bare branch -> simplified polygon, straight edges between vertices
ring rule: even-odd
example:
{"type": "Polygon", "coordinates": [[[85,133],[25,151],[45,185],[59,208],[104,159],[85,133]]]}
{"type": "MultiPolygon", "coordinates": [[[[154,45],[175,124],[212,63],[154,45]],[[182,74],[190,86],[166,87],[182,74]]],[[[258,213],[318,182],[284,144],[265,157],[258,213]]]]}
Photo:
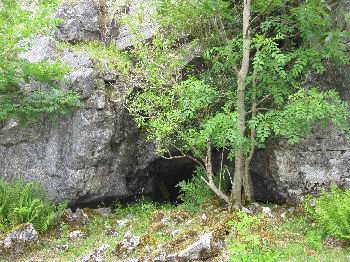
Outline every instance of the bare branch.
{"type": "Polygon", "coordinates": [[[257,107],[258,106],[267,100],[267,99],[271,97],[271,95],[267,95],[265,96],[260,100],[256,102],[257,107]]]}
{"type": "Polygon", "coordinates": [[[208,141],[207,146],[207,154],[205,166],[206,168],[206,175],[208,179],[209,180],[207,180],[202,177],[202,179],[208,186],[217,196],[223,200],[228,204],[230,203],[230,201],[228,195],[227,195],[215,185],[214,178],[213,180],[214,174],[212,164],[212,145],[210,141],[208,141]]]}
{"type": "Polygon", "coordinates": [[[211,183],[208,181],[203,177],[200,178],[207,184],[207,185],[217,196],[223,200],[228,204],[230,203],[229,198],[229,197],[220,190],[217,188],[215,184],[211,183]]]}
{"type": "Polygon", "coordinates": [[[204,162],[203,162],[200,160],[190,155],[185,153],[179,148],[174,145],[174,148],[180,152],[182,156],[187,158],[191,160],[203,168],[205,168],[205,166],[204,162]]]}

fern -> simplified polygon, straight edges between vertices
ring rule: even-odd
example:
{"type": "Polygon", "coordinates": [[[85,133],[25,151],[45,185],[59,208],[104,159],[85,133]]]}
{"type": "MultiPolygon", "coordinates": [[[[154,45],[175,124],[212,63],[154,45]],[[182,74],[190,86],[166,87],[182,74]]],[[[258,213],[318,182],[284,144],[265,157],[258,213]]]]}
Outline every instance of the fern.
{"type": "Polygon", "coordinates": [[[0,179],[0,231],[4,231],[4,229],[13,227],[20,224],[27,223],[32,223],[36,230],[40,232],[47,231],[51,226],[55,225],[63,214],[66,204],[55,205],[48,200],[47,195],[41,186],[35,183],[26,183],[22,181],[17,181],[10,183],[0,179]]]}
{"type": "Polygon", "coordinates": [[[325,236],[331,236],[336,237],[340,239],[346,240],[350,240],[350,190],[344,191],[340,190],[339,188],[333,187],[331,192],[323,192],[319,198],[308,197],[305,202],[305,209],[308,215],[318,226],[322,231],[325,236]]]}
{"type": "Polygon", "coordinates": [[[177,186],[180,192],[179,198],[182,202],[181,206],[186,210],[192,212],[196,212],[200,211],[203,205],[207,199],[213,197],[212,191],[207,187],[205,183],[201,178],[204,174],[204,170],[200,168],[197,168],[194,175],[190,181],[182,180],[177,186]]]}

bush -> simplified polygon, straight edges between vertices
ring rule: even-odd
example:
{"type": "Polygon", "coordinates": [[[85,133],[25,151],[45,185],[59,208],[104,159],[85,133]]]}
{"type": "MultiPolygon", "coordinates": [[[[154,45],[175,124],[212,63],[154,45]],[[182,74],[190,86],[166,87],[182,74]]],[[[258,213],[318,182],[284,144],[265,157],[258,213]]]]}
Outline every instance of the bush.
{"type": "Polygon", "coordinates": [[[201,210],[202,206],[207,199],[213,197],[213,193],[201,178],[203,175],[205,178],[204,170],[201,168],[197,168],[191,180],[187,181],[185,180],[178,183],[177,187],[179,188],[180,194],[178,198],[182,201],[181,206],[186,210],[193,212],[197,212],[201,210]]]}
{"type": "Polygon", "coordinates": [[[339,188],[333,187],[331,192],[323,192],[319,198],[313,197],[308,197],[305,202],[305,209],[308,216],[310,218],[314,221],[321,230],[325,236],[332,236],[341,239],[346,240],[350,240],[350,190],[344,191],[340,190],[339,188]]]}
{"type": "Polygon", "coordinates": [[[50,202],[47,198],[47,194],[41,186],[35,183],[26,183],[22,181],[17,181],[10,183],[0,179],[0,232],[20,224],[27,223],[32,223],[36,230],[40,232],[48,231],[49,227],[55,225],[63,214],[66,204],[61,204],[57,206],[50,202]]]}

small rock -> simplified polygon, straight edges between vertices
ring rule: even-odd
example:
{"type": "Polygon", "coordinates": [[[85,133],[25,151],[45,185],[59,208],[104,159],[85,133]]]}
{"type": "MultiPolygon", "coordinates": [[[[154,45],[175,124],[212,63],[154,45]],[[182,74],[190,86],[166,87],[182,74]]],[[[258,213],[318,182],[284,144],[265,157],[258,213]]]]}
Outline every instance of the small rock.
{"type": "Polygon", "coordinates": [[[286,214],[288,213],[284,212],[283,213],[282,212],[280,216],[282,219],[286,219],[286,214]]]}
{"type": "Polygon", "coordinates": [[[290,213],[294,213],[295,211],[295,207],[291,207],[289,208],[288,209],[289,214],[290,213]]]}
{"type": "Polygon", "coordinates": [[[110,236],[114,237],[118,237],[119,235],[120,234],[116,231],[110,231],[110,236]]]}
{"type": "Polygon", "coordinates": [[[207,221],[208,219],[207,215],[206,214],[202,214],[201,217],[202,222],[203,221],[207,221]]]}
{"type": "Polygon", "coordinates": [[[125,218],[126,219],[119,220],[115,223],[117,223],[117,227],[123,227],[129,224],[130,222],[130,220],[125,218]]]}
{"type": "Polygon", "coordinates": [[[185,222],[187,223],[184,224],[188,225],[192,223],[194,221],[191,219],[185,222]]]}
{"type": "Polygon", "coordinates": [[[214,241],[213,246],[214,248],[220,250],[224,248],[224,244],[223,241],[219,240],[215,242],[214,241]]]}
{"type": "Polygon", "coordinates": [[[169,217],[165,217],[161,219],[161,223],[163,223],[165,225],[169,226],[171,223],[171,218],[169,217]]]}
{"type": "Polygon", "coordinates": [[[25,247],[38,241],[38,232],[37,232],[32,224],[24,224],[17,227],[2,240],[0,240],[0,251],[3,253],[11,252],[11,254],[20,253],[22,252],[25,247]]]}
{"type": "Polygon", "coordinates": [[[252,215],[253,213],[253,211],[247,208],[243,207],[242,208],[241,210],[247,214],[248,214],[252,215]]]}
{"type": "Polygon", "coordinates": [[[250,204],[247,208],[252,212],[254,213],[252,214],[258,213],[261,208],[260,204],[256,202],[254,202],[250,204]]]}
{"type": "Polygon", "coordinates": [[[80,261],[81,262],[102,262],[104,261],[103,254],[107,251],[110,246],[107,244],[105,244],[100,247],[94,250],[88,254],[83,257],[80,261]]]}
{"type": "Polygon", "coordinates": [[[125,261],[126,262],[137,262],[141,261],[137,258],[130,258],[125,261]]]}
{"type": "Polygon", "coordinates": [[[166,254],[164,251],[163,253],[162,253],[154,258],[153,261],[154,262],[162,262],[166,261],[166,257],[167,259],[166,254]]]}
{"type": "Polygon", "coordinates": [[[69,237],[70,239],[74,239],[81,238],[86,236],[86,234],[79,230],[74,230],[76,231],[73,231],[69,233],[69,237]]]}
{"type": "Polygon", "coordinates": [[[111,208],[98,208],[97,210],[96,208],[96,212],[102,216],[107,217],[111,215],[112,213],[112,212],[111,208]]]}
{"type": "Polygon", "coordinates": [[[175,230],[170,233],[172,237],[174,237],[180,234],[182,232],[179,230],[175,230]]]}
{"type": "Polygon", "coordinates": [[[312,199],[309,201],[310,207],[315,207],[316,206],[316,202],[315,199],[312,199]]]}
{"type": "Polygon", "coordinates": [[[268,207],[262,207],[262,213],[267,217],[272,218],[275,216],[273,216],[270,208],[268,207]]]}
{"type": "Polygon", "coordinates": [[[140,237],[132,235],[133,234],[129,231],[125,233],[124,238],[120,243],[117,248],[122,251],[125,250],[129,252],[132,251],[138,247],[140,243],[140,237]]]}
{"type": "Polygon", "coordinates": [[[198,259],[202,259],[208,257],[209,254],[212,249],[211,243],[213,238],[213,234],[211,233],[205,233],[199,237],[199,240],[178,253],[167,256],[167,259],[171,261],[177,261],[180,259],[181,262],[183,260],[186,261],[198,259]]]}
{"type": "Polygon", "coordinates": [[[81,209],[77,208],[75,212],[73,212],[70,208],[65,210],[65,216],[67,221],[72,222],[78,222],[84,224],[86,224],[87,223],[89,219],[87,214],[81,209]]]}
{"type": "Polygon", "coordinates": [[[58,245],[56,246],[56,250],[59,252],[63,252],[67,250],[68,250],[69,246],[68,244],[64,244],[62,245],[58,245]]]}
{"type": "Polygon", "coordinates": [[[257,208],[261,207],[260,206],[260,204],[256,202],[252,202],[254,203],[251,203],[251,205],[256,207],[257,208]]]}

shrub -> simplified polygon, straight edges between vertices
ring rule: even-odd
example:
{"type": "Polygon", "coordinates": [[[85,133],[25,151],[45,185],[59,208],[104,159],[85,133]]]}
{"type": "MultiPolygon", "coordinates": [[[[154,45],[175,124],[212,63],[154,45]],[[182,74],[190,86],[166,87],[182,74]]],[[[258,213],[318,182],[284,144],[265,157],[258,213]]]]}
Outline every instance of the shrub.
{"type": "Polygon", "coordinates": [[[305,202],[305,210],[309,218],[313,220],[321,230],[325,236],[332,236],[341,239],[346,240],[350,240],[350,190],[344,191],[340,190],[339,188],[333,187],[330,192],[323,192],[319,198],[313,197],[308,197],[305,202]]]}
{"type": "Polygon", "coordinates": [[[197,212],[201,210],[202,206],[207,199],[213,197],[213,193],[201,178],[202,176],[205,177],[204,170],[201,168],[197,168],[192,179],[188,181],[184,180],[177,184],[178,189],[179,187],[180,194],[178,198],[182,201],[181,206],[186,210],[192,212],[197,212]]]}
{"type": "Polygon", "coordinates": [[[17,225],[25,223],[32,223],[36,230],[40,232],[48,231],[49,227],[55,225],[63,214],[66,204],[61,204],[57,206],[49,201],[46,193],[40,185],[35,183],[26,183],[22,181],[17,181],[10,183],[0,179],[0,231],[4,231],[17,225]]]}

